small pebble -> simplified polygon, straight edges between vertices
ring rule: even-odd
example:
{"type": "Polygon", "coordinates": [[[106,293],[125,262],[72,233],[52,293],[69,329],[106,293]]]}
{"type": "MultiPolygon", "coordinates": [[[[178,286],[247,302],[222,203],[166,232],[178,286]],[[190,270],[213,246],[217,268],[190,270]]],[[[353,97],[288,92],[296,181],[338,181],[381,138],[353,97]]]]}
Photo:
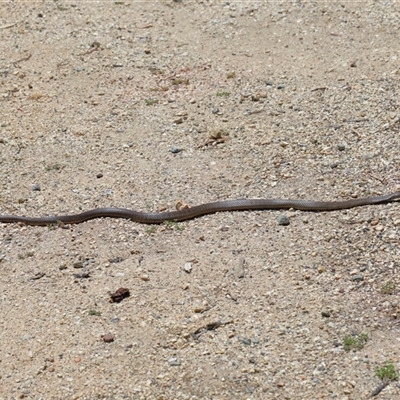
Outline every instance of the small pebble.
{"type": "Polygon", "coordinates": [[[278,223],[279,225],[286,226],[290,224],[290,221],[288,217],[284,214],[280,215],[278,219],[278,223]]]}
{"type": "Polygon", "coordinates": [[[41,191],[41,188],[39,184],[35,184],[32,186],[32,190],[35,191],[41,191]]]}
{"type": "Polygon", "coordinates": [[[182,151],[182,149],[177,147],[173,146],[170,150],[171,153],[176,154],[182,151]]]}
{"type": "Polygon", "coordinates": [[[110,333],[103,335],[102,338],[105,343],[110,343],[114,341],[114,336],[111,334],[110,333]]]}
{"type": "Polygon", "coordinates": [[[326,318],[328,318],[332,315],[331,314],[329,310],[323,310],[321,313],[322,316],[326,318]]]}
{"type": "Polygon", "coordinates": [[[341,143],[337,145],[338,150],[340,151],[344,151],[346,147],[345,144],[341,143]]]}
{"type": "Polygon", "coordinates": [[[354,275],[352,279],[354,281],[363,281],[364,278],[363,275],[359,274],[355,275],[354,275]]]}
{"type": "Polygon", "coordinates": [[[181,362],[175,358],[170,358],[168,361],[169,365],[172,366],[180,366],[181,364],[181,362]]]}
{"type": "Polygon", "coordinates": [[[188,262],[186,263],[185,263],[184,267],[184,271],[189,274],[190,272],[191,274],[192,268],[192,263],[188,262]]]}

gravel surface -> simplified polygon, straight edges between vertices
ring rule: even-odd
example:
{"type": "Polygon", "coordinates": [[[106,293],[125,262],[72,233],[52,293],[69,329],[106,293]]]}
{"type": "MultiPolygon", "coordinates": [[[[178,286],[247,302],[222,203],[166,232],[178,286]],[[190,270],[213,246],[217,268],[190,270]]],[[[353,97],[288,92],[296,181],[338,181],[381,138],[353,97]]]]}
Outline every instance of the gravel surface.
{"type": "MultiPolygon", "coordinates": [[[[399,3],[386,1],[343,2],[233,2],[170,0],[159,2],[104,1],[51,1],[0,3],[0,213],[37,216],[79,212],[97,207],[124,207],[147,211],[173,210],[179,200],[190,206],[217,200],[241,198],[304,198],[315,200],[337,200],[390,193],[400,189],[400,78],[399,3]]],[[[0,225],[0,338],[0,397],[6,399],[365,399],[394,400],[400,398],[398,380],[380,380],[375,371],[387,362],[400,371],[400,203],[324,213],[265,211],[220,213],[185,222],[148,226],[124,220],[100,219],[73,226],[32,227],[14,224],[0,225]]]]}

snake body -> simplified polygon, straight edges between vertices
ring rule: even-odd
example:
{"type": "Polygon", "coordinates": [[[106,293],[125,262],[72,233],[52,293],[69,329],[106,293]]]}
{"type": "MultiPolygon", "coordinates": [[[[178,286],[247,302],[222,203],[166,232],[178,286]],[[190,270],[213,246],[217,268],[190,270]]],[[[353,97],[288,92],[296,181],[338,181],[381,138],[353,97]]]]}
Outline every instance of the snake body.
{"type": "Polygon", "coordinates": [[[247,199],[229,200],[202,204],[193,207],[174,211],[160,212],[152,213],[140,212],[134,210],[122,208],[97,208],[77,214],[37,217],[30,217],[11,215],[0,215],[0,222],[5,223],[14,223],[19,222],[28,225],[39,226],[43,226],[60,223],[69,224],[75,224],[84,222],[92,219],[105,217],[130,219],[135,222],[146,224],[158,224],[168,221],[182,221],[191,219],[205,215],[223,211],[257,210],[278,209],[293,209],[305,211],[332,211],[352,208],[356,207],[386,203],[400,199],[400,191],[391,194],[371,197],[360,198],[343,201],[317,201],[285,199],[247,199]]]}

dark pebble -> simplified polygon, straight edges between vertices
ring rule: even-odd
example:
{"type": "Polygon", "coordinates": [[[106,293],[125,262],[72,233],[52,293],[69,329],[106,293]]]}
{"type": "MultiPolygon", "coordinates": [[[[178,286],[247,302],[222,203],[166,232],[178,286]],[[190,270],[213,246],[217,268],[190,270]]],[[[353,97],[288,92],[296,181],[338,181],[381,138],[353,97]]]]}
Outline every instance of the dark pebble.
{"type": "Polygon", "coordinates": [[[345,144],[338,144],[337,147],[339,151],[344,151],[346,147],[345,144]]]}
{"type": "Polygon", "coordinates": [[[283,214],[279,216],[278,220],[278,224],[284,226],[286,226],[290,224],[290,220],[289,219],[286,215],[283,214]]]}
{"type": "Polygon", "coordinates": [[[41,188],[39,184],[35,184],[32,186],[32,190],[35,191],[41,191],[41,188]]]}
{"type": "Polygon", "coordinates": [[[103,174],[101,173],[99,173],[95,176],[99,179],[103,177],[103,174]]]}
{"type": "Polygon", "coordinates": [[[323,310],[321,313],[321,314],[323,317],[328,318],[331,316],[330,311],[326,310],[323,310]]]}
{"type": "Polygon", "coordinates": [[[182,151],[182,149],[177,147],[172,147],[170,150],[171,153],[176,154],[182,151]]]}
{"type": "Polygon", "coordinates": [[[111,334],[110,333],[103,335],[102,338],[105,343],[110,343],[114,341],[114,336],[111,334]]]}
{"type": "Polygon", "coordinates": [[[114,302],[118,303],[120,302],[125,298],[126,298],[130,296],[130,292],[128,288],[124,288],[120,287],[115,293],[111,294],[110,293],[111,301],[114,302]]]}

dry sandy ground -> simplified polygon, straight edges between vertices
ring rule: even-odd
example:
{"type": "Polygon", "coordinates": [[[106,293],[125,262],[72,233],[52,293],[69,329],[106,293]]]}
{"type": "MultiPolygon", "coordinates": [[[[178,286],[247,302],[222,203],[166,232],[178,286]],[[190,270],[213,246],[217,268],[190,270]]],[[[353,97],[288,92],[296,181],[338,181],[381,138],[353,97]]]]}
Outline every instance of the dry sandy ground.
{"type": "MultiPolygon", "coordinates": [[[[2,1],[0,5],[0,213],[39,216],[78,212],[97,207],[124,207],[147,211],[172,210],[179,199],[190,205],[230,198],[299,198],[337,200],[394,192],[400,188],[400,92],[400,4],[388,1],[342,2],[158,1],[47,1],[2,1]]],[[[376,367],[400,368],[400,276],[400,203],[395,203],[327,213],[265,211],[220,213],[185,222],[150,227],[125,220],[103,219],[65,227],[33,227],[14,224],[0,224],[0,302],[0,398],[10,399],[368,399],[373,393],[381,400],[400,399],[400,388],[394,379],[383,389],[376,367]],[[122,287],[131,293],[119,303],[110,302],[110,294],[122,287]],[[289,217],[290,225],[278,225],[281,213],[289,217]],[[344,349],[349,338],[360,348],[344,349]],[[115,340],[105,343],[103,335],[110,335],[115,340]]]]}

